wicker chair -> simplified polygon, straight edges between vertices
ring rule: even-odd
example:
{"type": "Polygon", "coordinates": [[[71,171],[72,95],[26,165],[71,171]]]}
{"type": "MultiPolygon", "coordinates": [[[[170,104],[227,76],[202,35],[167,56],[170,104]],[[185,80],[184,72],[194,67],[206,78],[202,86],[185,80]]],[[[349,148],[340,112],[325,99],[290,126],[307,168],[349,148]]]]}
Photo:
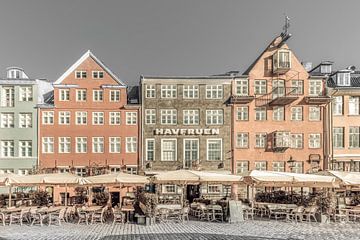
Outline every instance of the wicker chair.
{"type": "Polygon", "coordinates": [[[82,223],[80,222],[85,222],[88,226],[88,223],[89,217],[87,213],[84,209],[80,208],[77,208],[77,214],[79,219],[78,220],[78,224],[82,223]]]}
{"type": "Polygon", "coordinates": [[[311,218],[313,218],[315,222],[317,222],[316,215],[316,214],[318,211],[319,207],[317,206],[312,206],[308,211],[305,216],[306,216],[306,219],[310,222],[311,222],[311,218]]]}
{"type": "Polygon", "coordinates": [[[166,222],[168,218],[169,214],[169,209],[163,208],[161,208],[157,210],[157,215],[156,213],[155,220],[156,220],[160,222],[166,222]]]}
{"type": "Polygon", "coordinates": [[[189,217],[190,207],[187,206],[187,207],[182,208],[181,213],[181,220],[184,222],[186,218],[186,221],[189,221],[189,217]]]}
{"type": "Polygon", "coordinates": [[[93,224],[95,222],[100,222],[102,225],[105,221],[105,220],[104,216],[107,210],[107,207],[104,207],[100,210],[102,211],[97,211],[92,214],[91,217],[91,223],[93,224]]]}
{"type": "Polygon", "coordinates": [[[31,225],[35,225],[33,224],[38,223],[42,226],[43,226],[43,222],[47,217],[48,219],[48,215],[45,213],[41,213],[36,210],[37,209],[30,209],[31,218],[32,220],[31,225]]]}
{"type": "Polygon", "coordinates": [[[125,223],[125,215],[124,213],[119,210],[121,209],[116,209],[112,208],[113,222],[114,225],[116,222],[125,223]]]}
{"type": "Polygon", "coordinates": [[[61,222],[65,222],[65,216],[66,216],[65,214],[67,210],[67,208],[62,208],[58,213],[54,213],[49,215],[49,221],[48,225],[50,226],[53,220],[56,221],[57,219],[59,226],[61,226],[61,222]]]}
{"type": "Polygon", "coordinates": [[[9,226],[10,225],[15,222],[17,222],[21,225],[23,225],[23,220],[27,220],[29,219],[28,216],[30,209],[31,208],[25,208],[27,209],[23,209],[19,212],[13,213],[11,213],[10,218],[9,226]]]}

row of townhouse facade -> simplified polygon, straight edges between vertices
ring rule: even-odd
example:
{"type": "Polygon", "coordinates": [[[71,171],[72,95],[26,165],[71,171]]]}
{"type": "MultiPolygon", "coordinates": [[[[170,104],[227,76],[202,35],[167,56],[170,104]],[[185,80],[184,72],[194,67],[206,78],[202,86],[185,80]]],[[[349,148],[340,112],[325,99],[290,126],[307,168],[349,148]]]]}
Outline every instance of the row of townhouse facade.
{"type": "Polygon", "coordinates": [[[302,64],[287,44],[290,35],[282,34],[272,41],[244,73],[234,72],[210,76],[141,76],[139,87],[129,87],[89,50],[55,81],[51,82],[41,79],[30,79],[22,69],[13,67],[7,70],[7,77],[0,80],[1,115],[0,120],[0,172],[15,172],[23,175],[32,172],[72,172],[82,176],[122,171],[150,175],[160,171],[187,169],[228,172],[242,174],[254,169],[308,173],[329,169],[360,171],[360,73],[353,67],[338,71],[332,71],[332,62],[325,61],[313,68],[308,64],[302,64]]]}

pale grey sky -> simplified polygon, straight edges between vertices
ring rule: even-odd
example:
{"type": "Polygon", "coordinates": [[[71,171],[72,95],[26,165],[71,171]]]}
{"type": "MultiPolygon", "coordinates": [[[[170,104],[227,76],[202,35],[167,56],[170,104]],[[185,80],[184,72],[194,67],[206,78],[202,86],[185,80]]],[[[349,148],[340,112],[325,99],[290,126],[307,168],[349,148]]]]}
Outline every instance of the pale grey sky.
{"type": "Polygon", "coordinates": [[[55,80],[89,48],[124,81],[130,85],[138,84],[140,74],[145,75],[209,75],[222,73],[232,70],[244,71],[274,37],[282,31],[285,13],[291,17],[290,31],[293,35],[289,44],[301,61],[312,61],[314,64],[322,60],[332,60],[336,62],[336,66],[341,68],[350,65],[360,66],[357,54],[360,53],[360,34],[357,29],[360,22],[359,1],[344,0],[340,1],[330,0],[253,0],[249,1],[231,0],[95,0],[0,0],[0,75],[4,77],[5,67],[14,65],[23,67],[29,76],[55,80]]]}

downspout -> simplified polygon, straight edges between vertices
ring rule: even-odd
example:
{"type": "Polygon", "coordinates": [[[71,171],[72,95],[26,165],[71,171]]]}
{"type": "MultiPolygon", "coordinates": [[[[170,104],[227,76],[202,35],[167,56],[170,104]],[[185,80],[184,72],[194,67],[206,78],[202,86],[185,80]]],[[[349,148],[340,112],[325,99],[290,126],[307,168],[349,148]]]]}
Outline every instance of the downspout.
{"type": "MultiPolygon", "coordinates": [[[[329,138],[330,142],[331,156],[331,160],[330,169],[333,170],[334,153],[334,151],[333,142],[331,141],[333,138],[333,130],[332,132],[333,126],[333,117],[332,102],[328,105],[330,105],[329,111],[330,121],[330,129],[329,134],[331,137],[329,138]]],[[[332,98],[339,90],[337,89],[335,89],[335,91],[331,93],[330,97],[332,98]]]]}
{"type": "Polygon", "coordinates": [[[143,154],[145,150],[144,149],[144,141],[143,136],[144,122],[143,124],[144,109],[143,105],[144,101],[143,86],[142,87],[143,81],[143,76],[140,76],[140,86],[139,92],[141,96],[140,97],[140,106],[139,113],[141,112],[140,120],[141,122],[139,129],[139,134],[141,145],[141,153],[139,153],[139,162],[141,162],[141,170],[144,171],[144,175],[145,175],[144,164],[143,154]]]}

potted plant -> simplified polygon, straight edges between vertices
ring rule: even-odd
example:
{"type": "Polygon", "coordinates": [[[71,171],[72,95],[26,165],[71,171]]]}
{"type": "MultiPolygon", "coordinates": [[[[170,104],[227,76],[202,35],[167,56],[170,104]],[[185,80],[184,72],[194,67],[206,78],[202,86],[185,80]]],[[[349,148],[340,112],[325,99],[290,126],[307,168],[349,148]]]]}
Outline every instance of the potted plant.
{"type": "Polygon", "coordinates": [[[144,213],[146,218],[145,221],[146,225],[151,225],[155,223],[156,207],[158,203],[158,198],[156,194],[154,193],[143,192],[139,192],[137,195],[140,207],[144,213]]]}

